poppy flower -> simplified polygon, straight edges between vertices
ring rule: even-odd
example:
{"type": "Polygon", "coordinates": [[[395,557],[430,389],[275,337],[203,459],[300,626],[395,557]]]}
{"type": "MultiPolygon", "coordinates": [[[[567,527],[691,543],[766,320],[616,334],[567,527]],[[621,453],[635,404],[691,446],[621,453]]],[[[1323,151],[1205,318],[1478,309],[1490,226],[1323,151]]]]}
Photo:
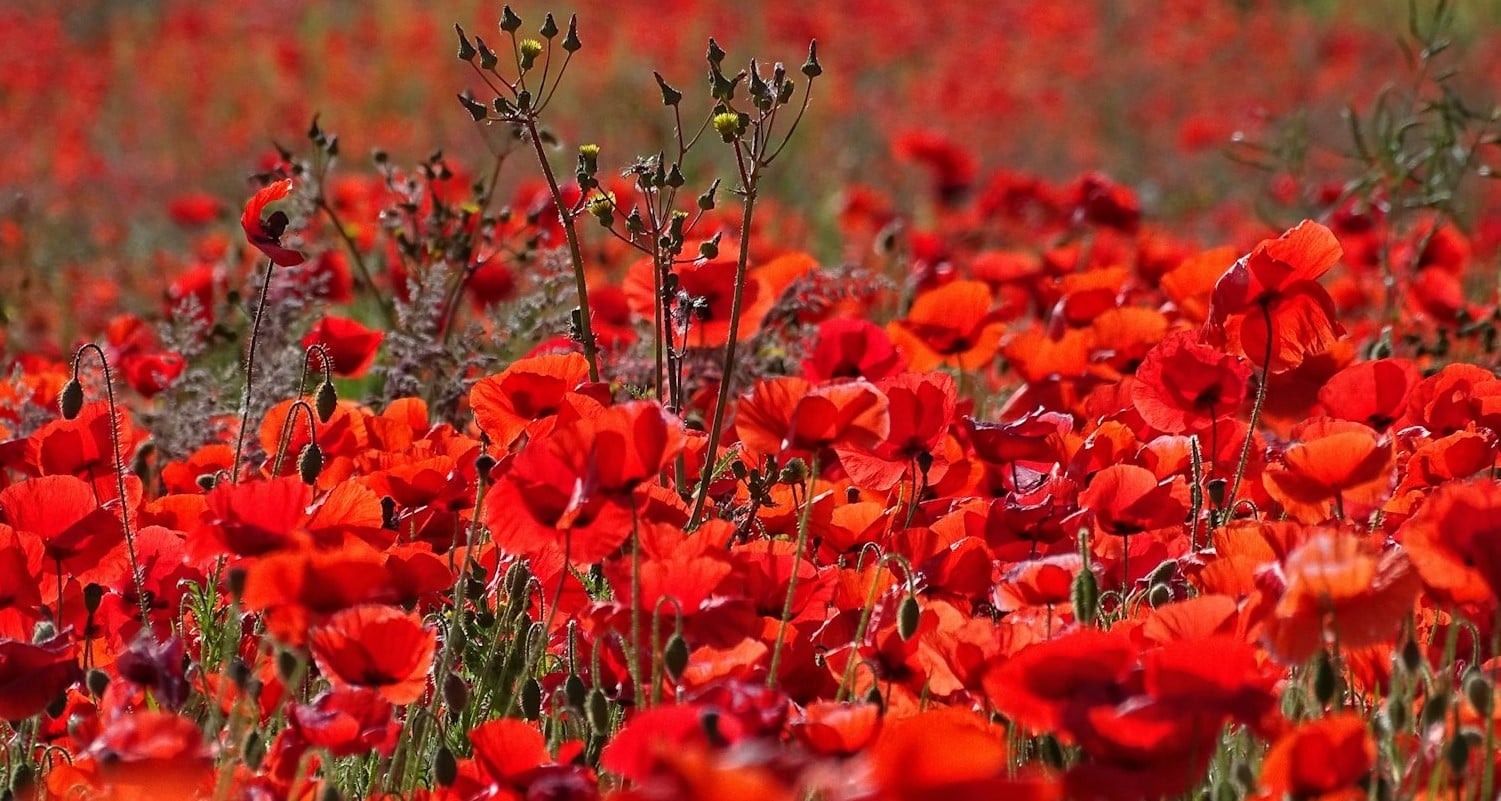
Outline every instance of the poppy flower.
{"type": "Polygon", "coordinates": [[[1235,343],[1252,362],[1272,373],[1283,373],[1297,366],[1307,357],[1327,350],[1345,331],[1337,319],[1333,299],[1317,279],[1342,259],[1342,249],[1331,231],[1320,224],[1306,220],[1277,238],[1265,240],[1229,268],[1215,284],[1209,316],[1209,331],[1235,343]]]}
{"type": "Polygon", "coordinates": [[[1421,587],[1405,552],[1394,550],[1381,553],[1356,536],[1329,531],[1317,532],[1290,553],[1282,566],[1285,587],[1263,632],[1271,650],[1287,663],[1301,663],[1331,642],[1353,649],[1390,641],[1415,600],[1421,587]]]}
{"type": "Polygon", "coordinates": [[[1271,799],[1291,798],[1330,801],[1357,801],[1368,796],[1368,783],[1376,766],[1377,750],[1364,718],[1352,712],[1338,712],[1327,717],[1304,723],[1280,738],[1272,747],[1263,762],[1259,781],[1262,798],[1271,799]]]}
{"type": "Polygon", "coordinates": [[[1149,351],[1137,370],[1130,394],[1133,406],[1147,424],[1164,433],[1175,434],[1200,430],[1212,424],[1220,417],[1237,413],[1245,400],[1250,368],[1241,360],[1197,342],[1190,332],[1182,332],[1170,336],[1149,351]]]}
{"type": "Polygon", "coordinates": [[[965,709],[940,708],[889,721],[870,750],[876,798],[882,801],[932,801],[936,799],[967,801],[995,798],[1040,801],[1063,798],[1061,785],[1052,777],[1038,773],[1012,774],[1004,730],[965,709]]]}
{"type": "Polygon", "coordinates": [[[309,704],[298,704],[292,707],[287,721],[309,745],[325,748],[335,757],[360,755],[375,751],[387,756],[394,750],[400,730],[394,719],[391,702],[374,690],[356,687],[338,687],[322,693],[309,704]]]}
{"type": "Polygon", "coordinates": [[[850,755],[862,750],[878,735],[881,720],[880,707],[876,704],[821,702],[808,705],[799,718],[788,726],[793,736],[817,753],[832,755],[850,755]]]}
{"type": "Polygon", "coordinates": [[[203,732],[193,720],[172,713],[142,709],[113,718],[85,753],[99,766],[100,775],[113,791],[108,797],[144,801],[148,799],[197,797],[211,779],[212,760],[204,744],[203,732]]]}
{"type": "Polygon", "coordinates": [[[872,383],[862,380],[814,385],[800,378],[785,377],[757,381],[748,395],[741,400],[736,416],[736,430],[747,449],[756,454],[780,454],[786,451],[806,453],[838,444],[856,447],[873,447],[888,435],[890,429],[889,400],[872,383]]]}
{"type": "Polygon", "coordinates": [[[340,611],[308,634],[313,657],[320,671],[338,686],[346,685],[373,689],[392,704],[403,705],[418,701],[426,690],[436,643],[436,632],[423,625],[420,616],[390,606],[366,605],[340,611]]]}
{"type": "Polygon", "coordinates": [[[16,724],[40,713],[66,689],[81,678],[82,672],[78,665],[73,644],[60,634],[39,644],[10,639],[0,639],[0,719],[16,724]]]}
{"type": "MultiPolygon", "coordinates": [[[[304,337],[301,344],[305,348],[317,344],[326,349],[332,362],[330,366],[334,374],[348,378],[360,377],[366,373],[375,360],[378,348],[384,337],[384,332],[367,328],[355,320],[334,316],[324,316],[304,337]]],[[[316,369],[322,369],[322,356],[315,353],[309,363],[316,369]]]]}
{"type": "Polygon", "coordinates": [[[1430,592],[1451,603],[1479,603],[1501,596],[1501,484],[1491,481],[1446,484],[1433,491],[1412,518],[1402,525],[1396,536],[1410,555],[1413,566],[1430,592]]]}
{"type": "Polygon", "coordinates": [[[100,559],[123,541],[124,535],[121,520],[113,510],[98,505],[96,492],[91,485],[71,475],[54,475],[27,480],[0,490],[0,520],[20,531],[29,532],[41,539],[48,562],[58,563],[75,572],[96,567],[100,559]]]}
{"type": "Polygon", "coordinates": [[[1187,518],[1188,510],[1178,491],[1178,481],[1173,477],[1159,481],[1151,471],[1134,465],[1113,465],[1095,474],[1079,497],[1080,506],[1093,512],[1096,528],[1101,532],[1123,537],[1172,526],[1181,526],[1187,518]]]}
{"type": "Polygon", "coordinates": [[[1332,501],[1335,516],[1340,517],[1373,507],[1389,489],[1391,482],[1392,445],[1361,423],[1324,418],[1307,421],[1296,426],[1290,434],[1297,442],[1284,449],[1280,462],[1267,466],[1262,476],[1267,491],[1291,516],[1308,523],[1320,522],[1328,518],[1332,501]]]}
{"type": "Polygon", "coordinates": [[[469,401],[480,429],[499,447],[508,449],[523,432],[535,435],[550,429],[552,418],[566,405],[566,396],[578,390],[587,381],[589,372],[586,360],[581,354],[570,353],[529,357],[517,360],[500,373],[480,380],[470,390],[469,401]]]}
{"type": "Polygon", "coordinates": [[[993,300],[989,287],[982,281],[959,280],[922,293],[916,298],[906,316],[889,324],[887,329],[892,341],[908,357],[912,371],[924,372],[948,365],[964,370],[983,369],[995,358],[1004,332],[1004,323],[991,317],[993,300]]]}
{"type": "Polygon", "coordinates": [[[905,362],[883,329],[865,319],[836,318],[820,323],[815,336],[814,343],[803,363],[804,376],[809,380],[816,382],[834,379],[863,377],[874,382],[893,375],[901,370],[905,362]]]}
{"type": "Polygon", "coordinates": [[[1412,390],[1422,379],[1422,374],[1414,363],[1406,359],[1389,358],[1358,362],[1338,371],[1319,391],[1319,401],[1328,415],[1339,419],[1360,422],[1378,431],[1384,430],[1402,415],[1412,390]]]}
{"type": "Polygon", "coordinates": [[[888,398],[890,426],[887,436],[878,446],[869,449],[837,447],[841,463],[856,484],[883,491],[891,489],[905,474],[921,472],[923,480],[933,484],[941,478],[943,468],[931,461],[954,416],[957,404],[957,387],[952,377],[943,373],[904,373],[880,382],[879,389],[888,398]],[[930,459],[926,468],[919,467],[918,459],[930,459]]]}
{"type": "Polygon", "coordinates": [[[266,205],[285,198],[291,193],[292,182],[289,178],[273,183],[259,190],[247,203],[241,218],[242,227],[249,243],[258,249],[277,266],[293,266],[302,264],[305,259],[302,253],[283,246],[281,240],[289,223],[287,213],[279,210],[267,217],[263,216],[266,205]]]}

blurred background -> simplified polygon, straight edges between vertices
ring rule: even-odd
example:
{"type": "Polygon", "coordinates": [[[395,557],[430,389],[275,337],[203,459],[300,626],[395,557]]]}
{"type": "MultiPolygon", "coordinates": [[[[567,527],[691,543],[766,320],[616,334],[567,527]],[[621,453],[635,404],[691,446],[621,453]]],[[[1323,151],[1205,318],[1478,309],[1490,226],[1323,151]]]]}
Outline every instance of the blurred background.
{"type": "MultiPolygon", "coordinates": [[[[657,70],[694,100],[702,98],[704,41],[713,34],[737,62],[750,57],[799,65],[814,37],[825,69],[810,115],[772,191],[779,202],[803,211],[816,233],[853,187],[874,187],[917,216],[935,184],[971,185],[998,170],[1029,172],[1055,181],[1098,170],[1136,190],[1149,218],[1175,222],[1180,233],[1213,239],[1230,219],[1249,214],[1278,176],[1236,165],[1232,144],[1301,136],[1315,164],[1324,158],[1334,174],[1347,138],[1340,111],[1412,78],[1400,45],[1411,9],[1402,0],[1161,0],[1150,2],[1023,0],[838,0],[743,3],[736,0],[576,0],[563,6],[523,0],[512,4],[532,31],[545,11],[577,13],[584,48],[575,58],[549,117],[561,143],[560,164],[585,140],[600,144],[611,170],[659,147],[670,127],[650,72],[657,70]]],[[[474,74],[455,58],[454,22],[496,42],[500,3],[461,0],[214,0],[7,0],[0,13],[0,299],[51,293],[95,292],[101,305],[159,298],[163,275],[190,258],[194,233],[173,220],[186,201],[220,200],[216,218],[227,234],[252,185],[248,180],[282,145],[302,149],[312,116],[340,139],[341,173],[368,173],[376,147],[407,165],[441,149],[453,164],[479,169],[488,162],[486,137],[453,99],[474,74]],[[77,284],[78,275],[111,276],[102,286],[77,284]]],[[[1458,2],[1452,55],[1463,86],[1486,88],[1501,80],[1500,3],[1458,2]]],[[[503,180],[531,177],[520,164],[503,180]]]]}

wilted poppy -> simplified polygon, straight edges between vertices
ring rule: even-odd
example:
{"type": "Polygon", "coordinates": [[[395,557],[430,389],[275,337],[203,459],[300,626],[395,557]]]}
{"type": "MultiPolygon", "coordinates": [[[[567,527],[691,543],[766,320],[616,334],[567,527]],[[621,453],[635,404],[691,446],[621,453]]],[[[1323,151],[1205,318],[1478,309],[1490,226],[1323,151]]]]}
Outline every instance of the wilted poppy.
{"type": "Polygon", "coordinates": [[[249,242],[263,253],[275,264],[281,266],[293,266],[301,264],[305,259],[302,253],[283,246],[281,240],[289,223],[287,213],[279,210],[267,217],[262,216],[266,206],[290,195],[293,181],[285,179],[273,183],[259,190],[247,203],[241,218],[242,227],[249,242]]]}

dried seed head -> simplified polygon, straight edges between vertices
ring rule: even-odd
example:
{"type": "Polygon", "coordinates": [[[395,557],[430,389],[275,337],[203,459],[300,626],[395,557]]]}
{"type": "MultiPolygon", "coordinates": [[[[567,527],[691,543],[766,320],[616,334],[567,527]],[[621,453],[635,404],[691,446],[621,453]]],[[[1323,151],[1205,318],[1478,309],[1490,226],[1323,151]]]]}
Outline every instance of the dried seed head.
{"type": "Polygon", "coordinates": [[[573,15],[570,19],[567,32],[561,45],[566,52],[571,53],[576,52],[582,48],[582,43],[577,32],[577,16],[573,15]]]}
{"type": "Polygon", "coordinates": [[[502,12],[502,17],[499,23],[499,27],[503,32],[511,33],[519,29],[522,24],[521,18],[515,14],[509,5],[504,5],[502,12]]]}
{"type": "Polygon", "coordinates": [[[807,59],[801,68],[801,72],[810,79],[818,77],[823,71],[817,57],[816,40],[810,41],[807,59]]]}
{"type": "Polygon", "coordinates": [[[461,26],[456,23],[454,26],[459,42],[459,47],[457,53],[459,60],[471,63],[478,53],[468,38],[461,26]]]}

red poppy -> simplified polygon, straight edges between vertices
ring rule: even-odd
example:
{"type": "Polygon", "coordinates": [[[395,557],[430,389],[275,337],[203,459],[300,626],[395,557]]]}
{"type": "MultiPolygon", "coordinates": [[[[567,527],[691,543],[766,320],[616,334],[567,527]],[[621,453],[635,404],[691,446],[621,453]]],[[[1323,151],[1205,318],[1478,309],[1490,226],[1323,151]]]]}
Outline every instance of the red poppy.
{"type": "Polygon", "coordinates": [[[1422,380],[1422,374],[1414,363],[1405,359],[1381,359],[1355,363],[1343,369],[1328,380],[1319,391],[1319,400],[1328,416],[1363,423],[1378,431],[1387,429],[1404,411],[1413,388],[1422,380]]]}
{"type": "Polygon", "coordinates": [[[335,758],[377,752],[388,757],[394,749],[401,730],[394,718],[391,703],[374,690],[356,687],[338,687],[322,693],[309,704],[295,704],[288,716],[288,724],[311,745],[327,749],[335,758]]]}
{"type": "Polygon", "coordinates": [[[966,370],[982,369],[995,359],[1004,331],[1004,323],[991,316],[993,301],[989,287],[981,281],[960,280],[952,282],[919,295],[906,316],[888,325],[887,331],[894,343],[909,358],[913,371],[929,371],[947,365],[966,370]]]}
{"type": "Polygon", "coordinates": [[[1327,801],[1358,801],[1369,796],[1368,783],[1376,766],[1377,750],[1364,719],[1354,712],[1338,712],[1327,717],[1302,724],[1285,735],[1274,744],[1263,762],[1260,779],[1261,798],[1270,799],[1294,798],[1327,801]]]}
{"type": "Polygon", "coordinates": [[[1490,480],[1462,484],[1454,483],[1442,485],[1430,495],[1415,515],[1398,530],[1397,537],[1410,555],[1413,566],[1430,592],[1451,603],[1473,603],[1501,597],[1501,485],[1490,480]]]}
{"type": "Polygon", "coordinates": [[[1245,399],[1251,369],[1242,361],[1211,347],[1199,344],[1188,331],[1169,336],[1148,353],[1136,372],[1136,379],[1131,385],[1131,399],[1134,407],[1147,424],[1165,433],[1176,434],[1204,429],[1222,416],[1237,414],[1245,399]]]}
{"type": "Polygon", "coordinates": [[[1179,482],[1173,477],[1159,481],[1151,471],[1134,465],[1114,465],[1096,473],[1079,497],[1080,507],[1093,512],[1096,528],[1103,533],[1126,536],[1183,524],[1188,517],[1188,508],[1181,497],[1179,482]]]}
{"type": "Polygon", "coordinates": [[[247,203],[241,218],[242,227],[249,242],[267,256],[277,266],[293,266],[301,264],[306,259],[301,252],[283,247],[281,240],[289,223],[289,219],[285,212],[279,210],[267,217],[263,217],[265,207],[271,203],[287,197],[292,190],[292,180],[286,179],[272,183],[258,191],[247,203]]]}
{"type": "Polygon", "coordinates": [[[1345,331],[1337,320],[1333,300],[1317,279],[1340,261],[1342,251],[1338,241],[1326,227],[1307,220],[1277,238],[1265,240],[1226,271],[1215,286],[1209,317],[1210,330],[1233,341],[1247,357],[1270,372],[1281,374],[1299,365],[1306,357],[1327,350],[1345,331]]]}
{"type": "Polygon", "coordinates": [[[436,632],[423,625],[420,616],[388,606],[366,605],[351,608],[337,613],[309,633],[311,651],[320,671],[336,684],[373,689],[393,704],[402,705],[417,702],[426,690],[436,642],[436,632]]]}
{"type": "Polygon", "coordinates": [[[0,518],[19,531],[30,532],[42,541],[48,563],[57,563],[74,572],[95,568],[102,557],[122,542],[124,537],[121,520],[113,510],[98,505],[96,492],[91,485],[70,475],[55,475],[27,480],[0,490],[0,518]]]}
{"type": "Polygon", "coordinates": [[[1281,503],[1287,514],[1304,522],[1320,522],[1330,517],[1330,502],[1336,517],[1354,516],[1375,506],[1391,487],[1392,443],[1379,437],[1375,431],[1360,423],[1325,418],[1307,421],[1296,426],[1291,433],[1296,442],[1285,449],[1280,462],[1268,466],[1263,473],[1263,481],[1269,494],[1281,503]]]}
{"type": "Polygon", "coordinates": [[[82,674],[76,659],[74,646],[63,636],[59,635],[43,642],[33,643],[9,639],[0,639],[0,719],[16,724],[41,712],[71,685],[80,679],[82,674]]]}
{"type": "Polygon", "coordinates": [[[1016,776],[1010,768],[1006,731],[971,712],[955,708],[940,708],[889,721],[870,750],[877,799],[884,801],[979,801],[1001,797],[1021,801],[1051,801],[1062,798],[1061,784],[1046,774],[1026,772],[1016,776]]]}
{"type": "MultiPolygon", "coordinates": [[[[318,344],[326,349],[332,362],[331,369],[337,375],[348,378],[360,377],[366,373],[374,361],[380,344],[384,337],[384,332],[367,328],[355,320],[334,316],[324,316],[302,339],[303,348],[318,344]]],[[[316,369],[322,369],[322,356],[315,353],[309,363],[316,369]]]]}
{"type": "Polygon", "coordinates": [[[791,723],[789,728],[793,735],[815,752],[828,755],[850,755],[863,750],[875,737],[880,729],[881,718],[879,705],[856,703],[819,702],[808,706],[803,712],[801,718],[791,723]]]}
{"type": "Polygon", "coordinates": [[[803,363],[804,376],[811,381],[818,382],[832,379],[861,377],[875,381],[894,375],[902,369],[905,361],[883,329],[864,319],[836,318],[821,323],[816,333],[814,343],[803,363]]]}
{"type": "Polygon", "coordinates": [[[1401,622],[1411,609],[1420,587],[1406,554],[1396,550],[1380,553],[1356,536],[1320,531],[1289,554],[1282,568],[1286,584],[1270,619],[1265,623],[1265,636],[1272,651],[1288,663],[1301,663],[1329,644],[1355,649],[1391,641],[1401,622]]]}
{"type": "Polygon", "coordinates": [[[587,380],[589,372],[585,357],[576,353],[529,357],[517,360],[500,373],[480,380],[470,390],[469,401],[480,429],[499,447],[508,449],[523,432],[535,435],[551,428],[552,419],[567,403],[566,396],[579,390],[587,380]]]}
{"type": "Polygon", "coordinates": [[[794,376],[757,381],[748,396],[741,400],[736,416],[736,430],[747,449],[756,454],[780,454],[786,451],[805,453],[832,446],[873,447],[888,435],[890,428],[889,401],[873,384],[863,380],[815,385],[794,376]]]}

